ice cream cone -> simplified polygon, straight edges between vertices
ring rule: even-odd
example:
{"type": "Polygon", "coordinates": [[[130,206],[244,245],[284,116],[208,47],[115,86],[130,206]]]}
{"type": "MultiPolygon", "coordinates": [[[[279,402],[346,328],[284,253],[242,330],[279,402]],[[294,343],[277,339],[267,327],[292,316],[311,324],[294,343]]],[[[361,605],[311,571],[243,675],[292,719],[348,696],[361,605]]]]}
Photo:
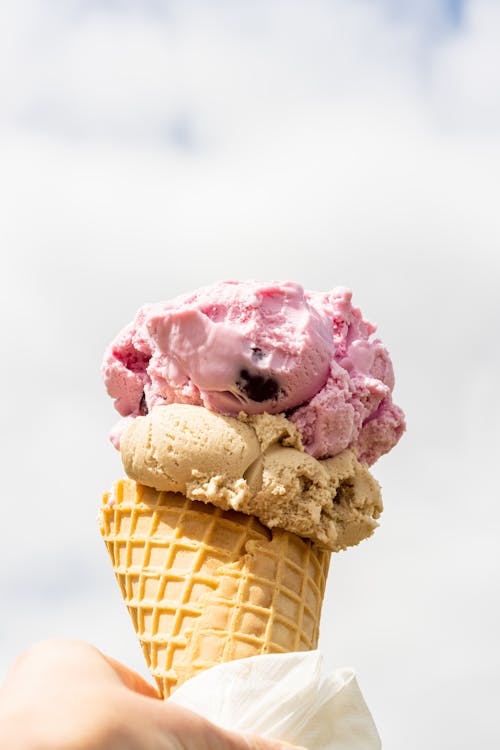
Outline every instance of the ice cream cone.
{"type": "Polygon", "coordinates": [[[128,479],[116,483],[111,493],[104,494],[100,520],[101,531],[111,558],[115,573],[151,672],[162,696],[166,698],[187,679],[216,664],[259,654],[311,650],[317,647],[321,609],[331,553],[289,532],[265,528],[255,517],[232,511],[224,511],[212,505],[188,500],[183,495],[157,491],[128,479]]]}

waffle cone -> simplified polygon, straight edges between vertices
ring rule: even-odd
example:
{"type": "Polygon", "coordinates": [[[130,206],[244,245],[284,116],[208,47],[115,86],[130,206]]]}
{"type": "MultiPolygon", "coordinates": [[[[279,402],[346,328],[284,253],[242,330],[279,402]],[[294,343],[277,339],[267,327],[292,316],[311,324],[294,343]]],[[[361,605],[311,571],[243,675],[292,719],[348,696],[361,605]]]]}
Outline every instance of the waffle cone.
{"type": "Polygon", "coordinates": [[[101,529],[124,600],[129,610],[149,668],[157,683],[161,695],[166,698],[187,679],[216,664],[259,654],[311,650],[317,647],[321,609],[329,562],[330,553],[287,531],[266,529],[255,517],[188,500],[183,495],[157,491],[128,479],[116,483],[111,495],[104,496],[101,512],[101,529]]]}

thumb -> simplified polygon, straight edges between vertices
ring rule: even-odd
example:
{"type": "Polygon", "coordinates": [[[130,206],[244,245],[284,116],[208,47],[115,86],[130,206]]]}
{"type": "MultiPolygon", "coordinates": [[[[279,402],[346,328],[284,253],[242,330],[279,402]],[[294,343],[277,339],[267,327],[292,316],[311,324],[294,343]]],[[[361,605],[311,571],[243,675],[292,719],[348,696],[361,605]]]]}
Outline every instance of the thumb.
{"type": "MultiPolygon", "coordinates": [[[[164,735],[176,740],[174,747],[184,750],[282,750],[293,750],[294,746],[288,743],[263,738],[253,734],[244,734],[224,729],[198,714],[188,709],[167,701],[163,702],[148,700],[147,706],[158,727],[163,731],[164,735]]],[[[305,748],[295,748],[295,750],[305,750],[305,748]]]]}
{"type": "Polygon", "coordinates": [[[267,739],[256,735],[243,735],[231,732],[227,732],[234,744],[228,745],[228,750],[308,750],[305,748],[301,747],[285,742],[267,739]]]}

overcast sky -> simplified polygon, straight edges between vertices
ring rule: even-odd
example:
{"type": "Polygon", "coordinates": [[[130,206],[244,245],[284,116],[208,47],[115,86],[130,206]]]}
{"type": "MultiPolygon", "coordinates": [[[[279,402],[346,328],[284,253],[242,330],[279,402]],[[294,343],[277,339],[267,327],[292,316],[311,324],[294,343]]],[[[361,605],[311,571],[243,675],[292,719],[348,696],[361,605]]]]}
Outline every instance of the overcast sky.
{"type": "Polygon", "coordinates": [[[353,666],[387,750],[498,748],[500,589],[498,450],[500,219],[500,4],[494,0],[296,0],[240,2],[175,0],[3,0],[0,7],[0,226],[3,337],[1,454],[3,461],[0,585],[5,610],[0,622],[0,674],[22,647],[41,637],[60,635],[83,637],[144,673],[141,653],[119,595],[95,521],[101,494],[123,471],[106,435],[116,418],[98,376],[103,347],[146,301],[157,301],[222,278],[293,279],[314,290],[346,285],[393,355],[396,374],[395,400],[407,411],[408,430],[398,447],[373,468],[384,489],[385,512],[375,538],[334,558],[325,602],[321,646],[329,667],[353,666]]]}

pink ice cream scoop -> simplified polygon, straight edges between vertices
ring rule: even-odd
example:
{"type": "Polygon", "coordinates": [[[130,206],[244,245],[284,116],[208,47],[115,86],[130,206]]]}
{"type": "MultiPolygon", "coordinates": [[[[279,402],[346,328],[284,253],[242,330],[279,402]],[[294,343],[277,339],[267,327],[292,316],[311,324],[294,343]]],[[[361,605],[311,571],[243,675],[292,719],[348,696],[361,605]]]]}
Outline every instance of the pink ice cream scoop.
{"type": "MultiPolygon", "coordinates": [[[[363,319],[359,310],[351,306],[351,292],[341,288],[328,293],[305,292],[299,284],[226,281],[215,284],[166,302],[143,306],[130,324],[122,330],[106,351],[103,366],[105,385],[121,417],[132,418],[146,413],[158,404],[182,403],[200,405],[226,415],[269,413],[284,413],[299,428],[306,451],[318,458],[335,455],[347,447],[355,447],[361,461],[371,464],[395,445],[404,430],[404,413],[392,403],[393,371],[387,350],[378,339],[369,340],[376,327],[363,319]]],[[[120,428],[111,435],[118,448],[120,428]]]]}

